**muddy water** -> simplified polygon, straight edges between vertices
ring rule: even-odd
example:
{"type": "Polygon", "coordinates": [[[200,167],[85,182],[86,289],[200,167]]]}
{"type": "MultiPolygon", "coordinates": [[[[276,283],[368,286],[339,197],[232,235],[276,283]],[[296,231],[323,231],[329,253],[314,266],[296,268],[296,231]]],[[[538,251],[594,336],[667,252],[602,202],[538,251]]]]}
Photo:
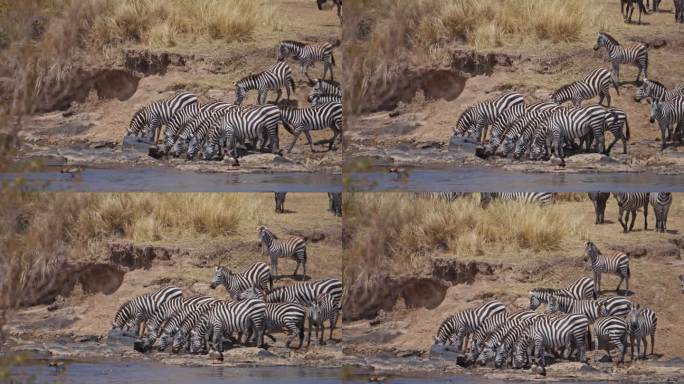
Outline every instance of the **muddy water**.
{"type": "Polygon", "coordinates": [[[52,171],[36,172],[19,174],[13,173],[0,173],[0,181],[12,182],[19,177],[23,178],[28,189],[38,191],[119,192],[151,192],[155,191],[178,192],[265,192],[273,191],[294,192],[341,192],[341,176],[333,174],[298,172],[221,174],[184,171],[172,168],[152,167],[133,168],[108,169],[98,168],[86,168],[76,174],[60,173],[58,168],[52,171]]]}
{"type": "Polygon", "coordinates": [[[532,191],[567,192],[581,192],[589,190],[643,192],[664,191],[679,192],[684,191],[684,177],[680,175],[663,175],[647,173],[614,172],[590,173],[533,173],[509,171],[494,168],[472,167],[461,167],[459,168],[430,169],[422,168],[407,168],[408,176],[401,177],[387,172],[387,168],[375,168],[367,172],[355,172],[351,177],[351,185],[354,190],[361,191],[462,191],[466,192],[491,191],[527,192],[532,191]]]}

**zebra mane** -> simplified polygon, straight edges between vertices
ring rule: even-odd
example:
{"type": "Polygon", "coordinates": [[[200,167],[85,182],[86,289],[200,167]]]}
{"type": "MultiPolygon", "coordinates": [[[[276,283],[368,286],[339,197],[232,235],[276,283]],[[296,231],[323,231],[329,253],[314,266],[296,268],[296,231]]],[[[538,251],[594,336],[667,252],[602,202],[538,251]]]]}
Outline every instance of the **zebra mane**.
{"type": "Polygon", "coordinates": [[[284,40],[280,42],[280,44],[291,45],[297,46],[298,48],[302,48],[306,46],[307,44],[298,41],[292,40],[284,40]]]}
{"type": "Polygon", "coordinates": [[[654,84],[654,85],[662,87],[666,89],[665,85],[659,82],[660,81],[652,80],[648,79],[647,81],[654,84]]]}
{"type": "Polygon", "coordinates": [[[601,35],[608,39],[610,42],[616,45],[620,45],[618,41],[609,34],[605,32],[599,32],[599,35],[601,35]]]}
{"type": "Polygon", "coordinates": [[[317,82],[324,83],[338,87],[338,88],[341,87],[341,84],[337,81],[326,79],[316,79],[313,81],[317,82]]]}

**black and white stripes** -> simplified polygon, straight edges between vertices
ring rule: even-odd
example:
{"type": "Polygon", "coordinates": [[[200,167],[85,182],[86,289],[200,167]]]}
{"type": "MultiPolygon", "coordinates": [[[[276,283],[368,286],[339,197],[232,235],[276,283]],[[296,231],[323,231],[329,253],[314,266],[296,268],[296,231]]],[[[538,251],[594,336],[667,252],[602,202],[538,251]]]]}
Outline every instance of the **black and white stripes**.
{"type": "Polygon", "coordinates": [[[666,226],[669,209],[672,203],[672,193],[666,192],[651,192],[649,195],[649,200],[652,207],[654,211],[656,218],[656,223],[655,230],[659,232],[664,233],[666,229],[666,226]]]}
{"type": "Polygon", "coordinates": [[[279,43],[278,50],[278,60],[281,61],[291,56],[300,62],[302,76],[308,76],[307,72],[308,68],[317,62],[323,62],[324,69],[322,78],[325,78],[328,71],[330,71],[330,78],[334,80],[333,71],[333,67],[335,64],[333,49],[341,43],[338,41],[333,44],[326,42],[311,44],[306,44],[298,41],[288,40],[284,40],[279,43]]]}
{"type": "Polygon", "coordinates": [[[618,215],[618,219],[623,228],[623,232],[628,232],[633,229],[636,217],[637,211],[639,208],[643,208],[644,216],[644,230],[648,229],[647,222],[649,197],[649,193],[637,192],[619,192],[613,194],[618,205],[619,210],[618,215]],[[632,218],[628,226],[628,224],[630,213],[632,218]],[[623,212],[624,214],[624,222],[623,219],[623,212]]]}
{"type": "Polygon", "coordinates": [[[226,267],[216,267],[214,277],[209,287],[214,289],[219,285],[223,285],[232,299],[236,300],[239,294],[249,288],[254,287],[263,290],[268,290],[272,289],[273,281],[269,266],[261,262],[257,262],[252,265],[242,273],[236,274],[226,267]]]}
{"type": "Polygon", "coordinates": [[[289,64],[279,61],[262,72],[251,74],[239,80],[235,83],[235,104],[240,105],[243,101],[248,91],[255,90],[259,93],[257,99],[259,104],[265,104],[267,101],[268,90],[274,90],[278,93],[275,101],[276,105],[282,96],[282,88],[285,88],[287,95],[287,100],[290,99],[291,92],[295,91],[296,87],[289,64]]]}
{"type": "Polygon", "coordinates": [[[127,132],[127,136],[138,136],[142,133],[143,136],[153,139],[156,143],[157,135],[161,131],[161,126],[170,122],[177,112],[188,106],[198,102],[198,98],[194,94],[187,92],[180,92],[168,99],[154,102],[138,110],[134,115],[129,125],[127,132]]]}
{"type": "Polygon", "coordinates": [[[650,122],[653,123],[658,121],[661,132],[661,149],[664,149],[668,140],[674,141],[674,134],[672,130],[672,125],[677,123],[677,138],[680,143],[684,138],[684,132],[681,131],[684,129],[684,96],[680,95],[666,101],[661,101],[653,100],[651,104],[650,113],[650,122]]]}
{"type": "Polygon", "coordinates": [[[648,54],[647,47],[643,44],[637,44],[627,47],[621,46],[610,34],[603,32],[599,32],[594,50],[598,50],[602,47],[606,48],[612,67],[612,74],[614,83],[619,86],[619,78],[620,64],[628,64],[638,67],[638,73],[635,81],[638,83],[642,72],[644,73],[644,77],[648,78],[648,54]]]}
{"type": "Polygon", "coordinates": [[[267,227],[263,226],[257,227],[258,237],[262,247],[262,251],[269,255],[271,266],[271,270],[274,276],[278,276],[278,258],[290,258],[298,262],[293,274],[295,278],[301,265],[303,269],[302,279],[306,279],[306,265],[307,259],[306,244],[305,240],[300,237],[292,237],[282,240],[278,239],[267,227]]]}
{"type": "Polygon", "coordinates": [[[643,357],[645,357],[647,350],[647,343],[646,338],[649,334],[651,337],[651,354],[654,354],[655,335],[657,326],[657,317],[654,311],[640,305],[636,305],[629,312],[626,319],[629,332],[631,351],[631,358],[634,362],[634,350],[635,342],[636,340],[637,359],[642,358],[640,351],[640,347],[643,342],[644,352],[643,357]]]}
{"type": "Polygon", "coordinates": [[[159,307],[169,300],[182,296],[182,290],[176,287],[165,287],[154,293],[138,296],[120,306],[115,315],[112,325],[112,329],[119,329],[128,328],[133,325],[137,335],[142,337],[142,329],[139,328],[148,320],[152,318],[159,307]]]}
{"type": "Polygon", "coordinates": [[[341,139],[342,125],[342,104],[339,102],[331,102],[317,107],[301,108],[282,108],[282,117],[283,125],[288,128],[294,134],[294,138],[288,149],[289,154],[303,131],[306,137],[310,146],[311,152],[315,152],[311,136],[309,131],[330,128],[333,132],[333,136],[329,141],[328,148],[332,150],[335,142],[339,135],[341,139]]]}
{"type": "Polygon", "coordinates": [[[590,262],[594,277],[594,283],[597,296],[601,291],[601,275],[604,273],[609,273],[620,277],[620,281],[616,289],[618,292],[623,281],[626,281],[626,290],[629,291],[629,281],[631,274],[629,266],[629,258],[624,252],[617,252],[607,255],[603,255],[595,244],[590,241],[585,244],[585,249],[584,262],[590,262]]]}

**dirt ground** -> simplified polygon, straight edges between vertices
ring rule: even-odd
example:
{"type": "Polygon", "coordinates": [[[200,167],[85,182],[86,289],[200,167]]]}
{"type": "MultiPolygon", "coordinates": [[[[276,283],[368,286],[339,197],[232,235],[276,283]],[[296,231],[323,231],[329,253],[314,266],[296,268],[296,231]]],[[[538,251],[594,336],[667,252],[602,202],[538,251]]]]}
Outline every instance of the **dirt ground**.
{"type": "MultiPolygon", "coordinates": [[[[239,271],[258,261],[268,263],[268,258],[261,255],[257,241],[256,226],[265,224],[280,238],[297,235],[306,237],[308,254],[307,275],[312,279],[341,276],[341,219],[328,212],[328,198],[326,194],[289,193],[285,202],[286,214],[273,214],[274,205],[273,194],[253,194],[260,211],[254,221],[244,222],[236,233],[225,238],[207,239],[194,239],[179,235],[178,240],[149,243],[140,243],[125,241],[112,237],[90,245],[89,262],[101,270],[87,279],[87,286],[77,285],[59,308],[48,312],[46,304],[21,309],[12,315],[5,328],[10,343],[47,345],[59,339],[105,342],[115,312],[121,304],[137,295],[156,290],[161,286],[172,285],[182,288],[185,295],[206,294],[221,298],[228,297],[223,287],[209,288],[215,266],[220,265],[239,271]]],[[[275,283],[280,285],[293,283],[291,275],[296,263],[291,260],[280,259],[279,272],[284,276],[275,283]]],[[[284,344],[284,337],[277,335],[277,348],[284,344]]],[[[333,336],[341,340],[339,327],[333,336]]]]}
{"type": "MultiPolygon", "coordinates": [[[[276,61],[276,48],[279,41],[288,39],[309,42],[327,41],[334,42],[340,38],[341,26],[334,10],[327,9],[319,11],[314,2],[303,0],[285,0],[276,2],[265,1],[276,5],[279,16],[275,25],[260,26],[249,41],[227,43],[219,41],[182,42],[174,47],[161,50],[138,46],[126,46],[122,52],[93,68],[83,70],[93,76],[112,72],[96,85],[84,81],[82,86],[72,91],[84,95],[82,102],[74,101],[68,111],[57,111],[36,115],[22,122],[21,138],[23,142],[21,157],[29,157],[38,150],[70,158],[62,149],[78,147],[102,148],[106,152],[120,152],[122,140],[134,112],[150,102],[173,95],[177,90],[186,90],[197,94],[202,102],[212,99],[232,102],[235,96],[233,83],[248,74],[261,71],[276,61]]],[[[303,136],[288,158],[315,168],[317,164],[332,165],[341,163],[341,151],[328,152],[326,147],[318,146],[316,153],[311,153],[303,136]]],[[[306,106],[310,87],[299,71],[298,62],[290,61],[297,87],[289,105],[306,106]]],[[[292,135],[280,128],[280,148],[287,148],[292,140],[292,135]]],[[[332,132],[328,130],[312,133],[315,142],[332,137],[332,132]]],[[[313,78],[321,77],[323,68],[320,64],[309,69],[309,75],[313,78]]],[[[250,92],[243,105],[256,104],[256,92],[250,92]]],[[[338,49],[335,53],[337,71],[342,65],[342,56],[338,49]]],[[[275,93],[270,92],[269,101],[275,101],[275,93]]]]}
{"type": "MultiPolygon", "coordinates": [[[[648,359],[654,361],[684,356],[684,334],[681,329],[681,313],[684,308],[684,302],[677,275],[684,274],[684,263],[681,259],[684,218],[684,196],[676,193],[668,221],[668,231],[662,235],[653,230],[655,222],[652,209],[649,214],[649,230],[643,231],[643,217],[640,212],[633,233],[623,233],[617,218],[617,205],[612,197],[608,203],[605,224],[596,226],[593,207],[589,200],[575,202],[563,201],[555,203],[577,218],[579,223],[573,230],[583,235],[563,240],[559,249],[535,252],[522,250],[513,252],[503,244],[481,254],[468,254],[436,249],[431,253],[422,257],[424,267],[414,268],[413,272],[399,272],[402,268],[394,268],[386,284],[397,282],[398,295],[395,302],[382,302],[375,315],[344,323],[345,353],[366,356],[370,359],[380,356],[400,358],[427,357],[438,327],[445,318],[457,312],[494,298],[506,304],[509,311],[528,308],[529,302],[526,292],[535,287],[563,287],[582,276],[591,277],[591,272],[582,261],[584,242],[590,239],[605,253],[615,250],[625,251],[630,257],[631,278],[629,299],[655,310],[658,317],[655,354],[648,359]]],[[[619,280],[614,276],[604,276],[602,280],[603,295],[613,296],[619,280]]],[[[410,370],[411,364],[409,360],[404,368],[410,370]]]]}
{"type": "MultiPolygon", "coordinates": [[[[507,159],[482,160],[471,156],[454,160],[449,157],[448,145],[458,118],[467,107],[505,92],[516,91],[524,95],[527,102],[545,100],[552,91],[562,85],[578,79],[591,70],[599,67],[610,68],[606,53],[593,51],[597,31],[586,32],[580,42],[573,43],[506,46],[484,51],[476,51],[466,46],[454,48],[451,56],[443,62],[427,62],[421,67],[408,67],[406,75],[415,86],[397,87],[393,95],[398,102],[369,113],[349,117],[351,153],[360,156],[380,155],[391,150],[414,150],[415,164],[446,163],[473,165],[493,165],[521,169],[537,169],[539,162],[519,162],[507,159]],[[421,148],[442,148],[442,156],[421,157],[421,148]]],[[[625,24],[614,1],[600,0],[605,17],[606,30],[623,45],[642,42],[650,44],[648,78],[662,82],[669,88],[683,83],[684,69],[681,64],[684,45],[681,29],[673,21],[672,2],[663,2],[658,13],[643,16],[643,25],[625,24]]],[[[649,123],[649,107],[646,102],[636,103],[633,99],[638,86],[634,82],[637,71],[635,67],[622,66],[620,76],[620,96],[611,87],[612,105],[622,109],[628,114],[631,135],[627,155],[623,155],[621,143],[616,144],[610,156],[618,161],[603,167],[607,170],[641,170],[667,167],[680,169],[680,148],[671,147],[660,153],[660,131],[657,124],[649,123]]],[[[574,160],[584,166],[598,166],[596,159],[579,157],[574,160]]],[[[573,168],[573,159],[569,158],[568,167],[573,168]]],[[[606,139],[609,144],[613,137],[609,134],[606,139]]]]}

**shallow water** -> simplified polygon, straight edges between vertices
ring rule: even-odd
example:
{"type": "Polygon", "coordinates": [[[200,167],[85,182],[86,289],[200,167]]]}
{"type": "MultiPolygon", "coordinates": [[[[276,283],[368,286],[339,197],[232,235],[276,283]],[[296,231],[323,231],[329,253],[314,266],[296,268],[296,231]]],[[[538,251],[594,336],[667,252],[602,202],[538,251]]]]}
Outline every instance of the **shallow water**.
{"type": "Polygon", "coordinates": [[[408,177],[401,179],[387,172],[386,168],[374,169],[368,172],[355,172],[351,178],[351,187],[357,191],[460,191],[467,192],[490,191],[528,192],[535,191],[564,192],[603,191],[620,192],[624,191],[635,192],[647,192],[664,191],[679,192],[684,191],[684,175],[662,175],[647,173],[623,173],[619,172],[609,173],[532,173],[509,171],[493,168],[461,167],[463,168],[439,169],[410,168],[408,177]]]}
{"type": "Polygon", "coordinates": [[[29,190],[42,191],[113,192],[154,192],[158,191],[175,192],[266,192],[274,191],[291,192],[341,192],[341,175],[321,173],[292,172],[276,173],[203,173],[158,167],[140,167],[136,168],[104,169],[100,168],[87,168],[75,175],[58,173],[60,171],[49,171],[25,173],[0,173],[0,181],[13,181],[20,176],[25,180],[25,185],[29,190]]]}

